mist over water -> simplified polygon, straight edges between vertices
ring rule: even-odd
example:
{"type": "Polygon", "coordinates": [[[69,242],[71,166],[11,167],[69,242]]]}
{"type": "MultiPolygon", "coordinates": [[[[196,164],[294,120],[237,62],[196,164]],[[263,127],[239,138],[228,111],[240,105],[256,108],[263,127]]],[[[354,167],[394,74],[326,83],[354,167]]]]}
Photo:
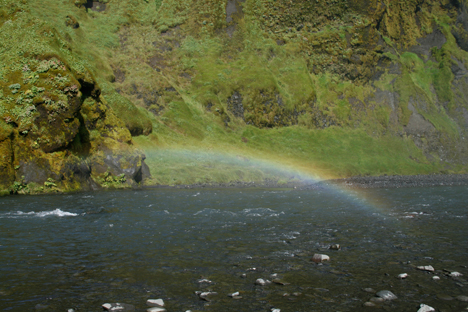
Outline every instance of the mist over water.
{"type": "Polygon", "coordinates": [[[363,304],[374,295],[361,289],[389,290],[398,296],[397,300],[383,303],[382,307],[390,311],[416,311],[420,303],[424,303],[440,310],[450,311],[464,309],[468,304],[454,298],[467,294],[468,237],[467,218],[468,188],[464,186],[402,189],[375,189],[345,192],[331,189],[314,190],[264,189],[195,189],[191,190],[157,189],[84,193],[68,195],[29,196],[0,198],[0,309],[7,311],[33,310],[38,303],[48,311],[65,311],[71,307],[79,311],[99,311],[104,302],[123,302],[135,305],[138,311],[145,311],[145,301],[150,298],[164,298],[168,311],[267,311],[274,307],[286,311],[361,311],[363,304]],[[210,302],[202,301],[193,293],[198,290],[211,290],[219,293],[210,302]],[[318,265],[309,260],[315,252],[330,255],[331,262],[318,265]],[[253,285],[257,278],[270,279],[278,278],[290,285],[271,284],[266,286],[253,285]],[[435,273],[420,272],[414,266],[431,265],[436,269],[435,273]],[[235,300],[226,295],[238,291],[243,299],[235,300]],[[447,275],[453,270],[465,275],[457,279],[447,275]],[[341,244],[341,250],[328,250],[330,244],[341,244]],[[396,277],[401,273],[409,273],[408,278],[401,280],[396,277]],[[202,276],[213,283],[198,283],[202,276]],[[441,277],[437,282],[431,278],[435,275],[441,277]]]}

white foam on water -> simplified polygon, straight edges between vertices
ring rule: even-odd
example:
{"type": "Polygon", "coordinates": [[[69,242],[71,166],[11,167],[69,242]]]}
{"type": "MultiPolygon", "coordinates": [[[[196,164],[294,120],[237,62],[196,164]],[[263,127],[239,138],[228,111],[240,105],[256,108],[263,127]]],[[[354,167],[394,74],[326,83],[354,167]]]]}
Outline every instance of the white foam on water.
{"type": "Polygon", "coordinates": [[[32,216],[37,217],[56,216],[60,217],[73,216],[78,216],[78,214],[76,213],[67,212],[57,208],[57,209],[50,211],[33,212],[33,211],[29,212],[25,212],[21,211],[11,212],[0,215],[0,218],[14,218],[32,216]]]}

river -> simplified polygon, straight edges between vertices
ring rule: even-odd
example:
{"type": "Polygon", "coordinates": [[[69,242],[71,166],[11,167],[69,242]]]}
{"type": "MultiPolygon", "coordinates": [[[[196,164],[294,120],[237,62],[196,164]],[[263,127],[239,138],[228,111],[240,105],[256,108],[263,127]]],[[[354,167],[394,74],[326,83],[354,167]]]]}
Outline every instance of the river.
{"type": "Polygon", "coordinates": [[[392,291],[399,299],[376,304],[387,311],[417,311],[421,302],[442,311],[460,311],[468,306],[461,296],[468,296],[468,284],[465,279],[468,274],[468,186],[441,186],[427,188],[347,190],[333,188],[313,190],[277,189],[151,189],[34,196],[13,196],[0,198],[0,311],[68,311],[102,311],[101,304],[108,302],[121,302],[135,305],[137,311],[144,311],[147,298],[164,299],[168,311],[270,311],[273,307],[285,311],[362,311],[364,303],[375,296],[368,288],[392,291]],[[328,255],[331,260],[319,265],[310,260],[315,253],[328,255]],[[194,291],[216,291],[209,302],[200,299],[194,291]],[[263,286],[255,285],[257,278],[278,282],[263,286]],[[421,271],[415,267],[431,265],[436,272],[421,271]],[[234,299],[227,295],[239,291],[242,298],[234,299]],[[328,249],[333,244],[340,244],[340,250],[328,249]],[[451,272],[461,272],[461,277],[450,277],[451,272]],[[397,278],[400,273],[408,273],[407,279],[397,278]]]}

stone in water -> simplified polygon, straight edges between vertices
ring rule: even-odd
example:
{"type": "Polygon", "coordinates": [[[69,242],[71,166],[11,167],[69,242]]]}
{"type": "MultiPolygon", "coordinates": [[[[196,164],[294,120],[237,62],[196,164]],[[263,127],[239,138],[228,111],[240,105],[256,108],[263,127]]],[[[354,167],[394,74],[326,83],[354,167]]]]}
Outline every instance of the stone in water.
{"type": "Polygon", "coordinates": [[[430,265],[428,266],[418,266],[417,269],[425,271],[433,272],[436,270],[430,265]]]}
{"type": "Polygon", "coordinates": [[[330,257],[328,255],[320,254],[314,254],[311,260],[316,263],[321,263],[326,261],[330,261],[330,257]]]}
{"type": "Polygon", "coordinates": [[[427,305],[423,304],[422,305],[421,303],[420,308],[417,312],[431,312],[436,311],[435,309],[427,305]]]}
{"type": "Polygon", "coordinates": [[[401,273],[403,274],[399,274],[398,277],[398,278],[403,279],[404,279],[409,276],[408,275],[407,273],[401,273]]]}
{"type": "Polygon", "coordinates": [[[165,309],[161,307],[152,307],[146,310],[148,312],[166,312],[166,309],[165,309]]]}
{"type": "Polygon", "coordinates": [[[464,275],[458,272],[451,272],[449,275],[449,276],[454,277],[459,277],[464,275]]]}
{"type": "Polygon", "coordinates": [[[264,286],[271,283],[270,281],[259,278],[259,280],[258,278],[255,282],[256,285],[264,286]]]}
{"type": "Polygon", "coordinates": [[[397,296],[391,292],[387,290],[383,290],[376,293],[376,296],[388,301],[389,300],[393,300],[397,299],[397,296]]]}
{"type": "Polygon", "coordinates": [[[163,300],[161,299],[148,299],[146,303],[148,306],[155,307],[164,307],[165,304],[163,300]]]}

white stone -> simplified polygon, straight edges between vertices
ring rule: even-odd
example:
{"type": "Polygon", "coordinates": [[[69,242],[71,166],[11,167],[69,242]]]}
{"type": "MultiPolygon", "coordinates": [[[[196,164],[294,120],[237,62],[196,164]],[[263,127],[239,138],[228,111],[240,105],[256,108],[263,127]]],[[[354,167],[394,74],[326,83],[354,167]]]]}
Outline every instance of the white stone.
{"type": "Polygon", "coordinates": [[[164,307],[165,305],[164,301],[161,299],[148,299],[146,303],[148,306],[155,307],[164,307]]]}
{"type": "Polygon", "coordinates": [[[279,309],[273,308],[272,307],[271,312],[281,312],[281,310],[279,309]]]}
{"type": "Polygon", "coordinates": [[[403,279],[407,278],[408,276],[408,274],[407,273],[403,273],[401,274],[400,275],[399,273],[398,278],[403,279]]]}
{"type": "Polygon", "coordinates": [[[165,309],[161,307],[153,307],[149,308],[145,311],[150,312],[166,312],[166,309],[165,309]]]}
{"type": "Polygon", "coordinates": [[[238,292],[234,292],[234,293],[227,295],[230,297],[236,297],[240,295],[240,293],[238,292]]]}
{"type": "Polygon", "coordinates": [[[314,254],[311,260],[316,263],[321,263],[326,261],[330,261],[330,257],[328,255],[320,254],[314,254]]]}
{"type": "Polygon", "coordinates": [[[464,275],[458,272],[451,272],[449,275],[449,276],[454,277],[459,277],[464,275]]]}
{"type": "Polygon", "coordinates": [[[387,290],[383,290],[376,293],[376,296],[381,298],[387,301],[389,300],[393,300],[397,299],[397,296],[391,292],[387,290]]]}
{"type": "Polygon", "coordinates": [[[104,309],[109,310],[111,307],[112,309],[112,305],[108,303],[103,304],[102,306],[104,309]]]}
{"type": "Polygon", "coordinates": [[[431,312],[436,311],[435,309],[427,305],[423,304],[422,305],[421,303],[420,308],[417,312],[431,312]]]}
{"type": "Polygon", "coordinates": [[[431,279],[436,280],[440,280],[440,277],[438,276],[433,276],[433,278],[431,279]]]}
{"type": "Polygon", "coordinates": [[[428,266],[418,266],[417,269],[425,271],[433,272],[436,270],[430,265],[428,266]]]}
{"type": "Polygon", "coordinates": [[[271,283],[270,281],[262,279],[263,278],[260,278],[256,280],[255,283],[257,285],[264,286],[271,283]]]}

